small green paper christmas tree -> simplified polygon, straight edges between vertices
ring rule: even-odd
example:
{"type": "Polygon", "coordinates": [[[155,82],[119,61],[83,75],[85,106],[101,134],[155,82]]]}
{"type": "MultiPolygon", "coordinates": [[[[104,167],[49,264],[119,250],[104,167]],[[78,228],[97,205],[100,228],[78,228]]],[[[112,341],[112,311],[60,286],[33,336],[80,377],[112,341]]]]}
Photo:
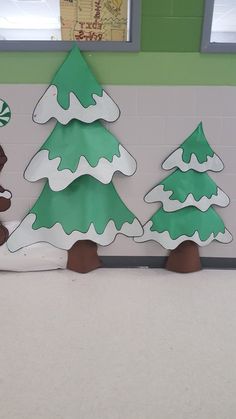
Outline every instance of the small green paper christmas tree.
{"type": "Polygon", "coordinates": [[[229,203],[229,198],[205,172],[209,170],[217,172],[222,170],[224,166],[221,160],[213,151],[207,141],[203,131],[202,122],[196,129],[164,162],[162,167],[167,170],[177,168],[174,172],[155,187],[145,196],[145,202],[161,202],[162,206],[148,221],[144,226],[144,233],[142,237],[135,238],[136,243],[151,240],[159,242],[164,248],[172,250],[167,263],[167,268],[180,272],[187,272],[196,270],[200,268],[200,263],[197,245],[204,246],[215,240],[224,243],[228,243],[232,240],[232,236],[226,228],[221,218],[211,206],[215,205],[226,207],[229,203]]]}
{"type": "Polygon", "coordinates": [[[49,87],[35,108],[33,118],[37,123],[44,123],[53,117],[58,121],[53,131],[29,164],[24,175],[26,179],[32,182],[45,178],[47,179],[44,189],[33,207],[17,229],[13,232],[8,241],[8,249],[13,252],[23,247],[39,242],[47,242],[62,249],[68,250],[68,262],[67,267],[78,272],[87,272],[102,265],[97,254],[97,244],[107,245],[114,241],[117,234],[123,234],[130,237],[143,234],[142,227],[136,217],[125,205],[119,196],[112,182],[113,174],[118,171],[128,176],[132,175],[136,170],[136,161],[117,140],[102,124],[99,120],[113,121],[119,117],[119,110],[117,106],[96,81],[82,57],[76,44],[57,73],[49,87]]]}

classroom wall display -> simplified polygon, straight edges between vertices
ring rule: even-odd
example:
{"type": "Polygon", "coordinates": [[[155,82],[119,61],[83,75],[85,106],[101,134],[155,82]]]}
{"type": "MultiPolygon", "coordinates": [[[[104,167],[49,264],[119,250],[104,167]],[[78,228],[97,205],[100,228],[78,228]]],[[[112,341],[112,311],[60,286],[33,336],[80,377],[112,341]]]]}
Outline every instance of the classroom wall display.
{"type": "Polygon", "coordinates": [[[223,170],[224,166],[222,161],[214,152],[207,141],[201,122],[196,129],[162,164],[162,168],[166,170],[175,169],[173,173],[164,179],[145,196],[146,203],[161,202],[162,206],[148,221],[144,226],[144,233],[142,237],[135,238],[135,242],[143,242],[149,240],[153,240],[159,243],[165,248],[171,250],[166,266],[167,269],[178,272],[192,272],[201,269],[198,246],[206,246],[214,240],[224,243],[232,242],[232,236],[225,226],[223,221],[212,206],[214,205],[225,207],[230,204],[229,198],[215,183],[206,172],[210,171],[219,172],[223,170]]]}
{"type": "Polygon", "coordinates": [[[45,186],[37,201],[18,227],[13,232],[7,242],[9,250],[13,252],[36,243],[45,242],[61,249],[68,250],[68,257],[67,268],[79,272],[85,273],[101,266],[101,262],[97,254],[97,244],[104,246],[108,245],[114,241],[117,234],[123,234],[129,237],[139,236],[143,234],[142,226],[136,217],[126,206],[117,192],[112,181],[113,175],[118,171],[130,177],[136,170],[136,162],[114,136],[107,131],[100,121],[100,118],[110,122],[118,118],[119,110],[117,106],[99,85],[87,66],[76,44],[52,81],[52,85],[48,89],[37,105],[33,115],[34,122],[44,123],[51,118],[56,118],[58,122],[49,137],[30,162],[25,172],[25,178],[32,182],[46,178],[45,186]]]}

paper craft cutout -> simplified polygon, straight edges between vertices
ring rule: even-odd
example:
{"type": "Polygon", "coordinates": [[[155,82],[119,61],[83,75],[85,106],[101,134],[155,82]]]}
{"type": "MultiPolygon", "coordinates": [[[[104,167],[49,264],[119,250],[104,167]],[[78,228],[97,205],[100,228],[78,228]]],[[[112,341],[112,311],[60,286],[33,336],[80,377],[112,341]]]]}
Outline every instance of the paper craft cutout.
{"type": "MultiPolygon", "coordinates": [[[[4,212],[9,209],[11,205],[11,201],[12,195],[10,191],[5,189],[0,185],[0,212],[4,212]]],[[[5,165],[7,161],[7,157],[2,147],[0,145],[0,172],[1,172],[5,165]]]]}
{"type": "Polygon", "coordinates": [[[102,267],[102,262],[97,253],[97,245],[95,242],[88,240],[81,240],[74,243],[74,244],[68,252],[67,269],[81,273],[86,273],[92,270],[102,267]]]}
{"type": "MultiPolygon", "coordinates": [[[[10,191],[5,189],[0,185],[0,212],[4,212],[8,210],[10,208],[12,195],[10,191]]],[[[5,226],[0,223],[0,246],[2,246],[7,240],[9,236],[9,234],[8,230],[5,226]]],[[[7,158],[2,147],[0,145],[0,172],[1,172],[4,166],[7,161],[7,158]]]]}
{"type": "MultiPolygon", "coordinates": [[[[221,218],[212,207],[204,212],[193,206],[172,212],[167,212],[161,207],[144,226],[144,234],[145,240],[154,240],[160,243],[165,249],[174,249],[185,240],[192,240],[200,246],[205,246],[209,244],[214,240],[224,243],[228,243],[232,240],[232,236],[226,228],[221,218]]],[[[139,238],[134,241],[142,241],[139,238]]]]}
{"type": "Polygon", "coordinates": [[[110,183],[115,172],[119,171],[125,175],[130,176],[135,173],[137,164],[135,160],[108,130],[98,121],[89,125],[73,119],[68,125],[64,126],[58,123],[47,140],[40,149],[38,153],[34,156],[26,170],[24,175],[26,180],[33,182],[43,178],[48,178],[50,188],[55,191],[62,190],[71,184],[74,180],[83,175],[87,174],[92,176],[104,184],[110,183]]]}
{"type": "Polygon", "coordinates": [[[76,43],[57,72],[50,85],[36,106],[33,115],[33,121],[42,125],[52,118],[56,118],[61,124],[66,124],[73,119],[77,119],[83,122],[90,123],[100,119],[112,122],[118,119],[120,114],[119,108],[106,92],[102,88],[98,83],[84,60],[76,43]]]}
{"type": "Polygon", "coordinates": [[[0,127],[2,127],[9,123],[9,122],[11,118],[11,111],[7,103],[2,99],[0,99],[0,127]]]}
{"type": "Polygon", "coordinates": [[[1,172],[3,168],[7,161],[7,156],[6,156],[4,151],[2,147],[0,145],[0,172],[1,172]]]}
{"type": "Polygon", "coordinates": [[[212,149],[209,144],[206,138],[203,129],[201,122],[196,129],[181,145],[181,146],[177,149],[163,162],[162,167],[163,169],[168,170],[178,167],[182,171],[184,172],[192,169],[199,172],[213,171],[217,172],[222,171],[224,167],[223,163],[216,153],[212,149]]]}
{"type": "MultiPolygon", "coordinates": [[[[13,253],[9,251],[7,246],[5,242],[0,248],[0,271],[14,271],[18,272],[37,271],[43,271],[59,269],[66,269],[67,263],[68,258],[67,251],[59,249],[47,243],[38,243],[33,245],[17,251],[13,253]]],[[[20,223],[16,221],[4,223],[3,227],[11,234],[15,230],[20,223]]]]}
{"type": "Polygon", "coordinates": [[[12,195],[10,191],[5,189],[0,185],[0,212],[4,212],[8,210],[9,209],[11,205],[11,201],[12,195]]]}
{"type": "Polygon", "coordinates": [[[191,169],[186,172],[176,169],[171,175],[167,177],[158,185],[149,192],[145,197],[145,202],[149,203],[161,201],[163,205],[163,209],[167,212],[177,211],[178,210],[190,206],[194,206],[202,211],[206,211],[210,206],[215,205],[223,207],[228,206],[230,201],[228,196],[220,189],[207,173],[200,173],[191,169]],[[189,187],[191,184],[191,190],[189,187]]]}
{"type": "Polygon", "coordinates": [[[105,185],[90,176],[86,175],[76,180],[65,189],[59,192],[53,192],[47,183],[36,203],[18,228],[8,240],[8,246],[11,251],[15,251],[25,246],[35,243],[44,241],[52,244],[62,249],[70,249],[77,240],[90,240],[99,244],[105,246],[113,242],[117,234],[123,234],[129,236],[141,235],[143,231],[141,225],[137,219],[128,209],[124,204],[117,193],[112,182],[105,185]]]}
{"type": "Polygon", "coordinates": [[[123,234],[129,237],[139,236],[143,234],[142,226],[133,213],[128,209],[119,196],[112,182],[113,174],[118,171],[129,176],[136,171],[136,161],[117,140],[113,135],[104,128],[100,121],[94,120],[100,118],[114,121],[119,115],[119,110],[111,99],[104,101],[105,94],[94,78],[83,60],[77,47],[73,48],[68,58],[56,75],[53,81],[54,87],[49,88],[37,106],[34,115],[34,120],[41,123],[48,120],[52,117],[56,117],[59,121],[50,136],[31,161],[25,172],[25,178],[32,181],[44,178],[48,179],[42,192],[35,204],[16,230],[11,235],[7,243],[9,249],[12,253],[35,243],[46,242],[58,248],[68,250],[67,268],[82,273],[88,272],[101,266],[101,262],[97,253],[97,244],[105,246],[113,242],[117,234],[123,234]],[[83,111],[86,118],[82,118],[78,105],[72,105],[76,94],[83,107],[83,111]],[[87,119],[89,109],[97,114],[95,119],[87,119]],[[52,98],[55,93],[53,101],[47,102],[48,95],[52,98]],[[54,105],[58,100],[56,113],[54,105]],[[55,87],[59,89],[53,93],[55,87]],[[92,123],[87,125],[84,121],[92,123]],[[102,106],[97,105],[101,102],[102,106]]]}
{"type": "Polygon", "coordinates": [[[5,242],[6,244],[7,238],[8,240],[9,234],[8,229],[0,223],[0,248],[5,242]]]}
{"type": "Polygon", "coordinates": [[[144,233],[142,237],[135,238],[135,242],[143,242],[153,240],[161,244],[164,248],[172,250],[167,262],[166,268],[178,272],[192,272],[201,269],[199,254],[197,246],[205,246],[216,240],[222,243],[228,243],[232,241],[232,236],[226,228],[222,219],[211,206],[215,205],[226,207],[230,201],[228,197],[204,171],[209,170],[219,171],[223,169],[223,163],[213,151],[206,140],[201,122],[193,133],[162,165],[164,169],[178,167],[175,171],[156,186],[145,196],[145,202],[161,202],[162,206],[148,221],[144,226],[144,233]]]}

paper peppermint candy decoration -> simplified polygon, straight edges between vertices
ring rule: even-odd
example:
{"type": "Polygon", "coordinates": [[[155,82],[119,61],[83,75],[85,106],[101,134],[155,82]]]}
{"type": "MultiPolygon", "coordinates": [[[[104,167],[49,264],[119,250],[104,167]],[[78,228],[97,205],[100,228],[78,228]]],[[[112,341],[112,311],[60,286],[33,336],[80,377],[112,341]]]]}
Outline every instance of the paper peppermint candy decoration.
{"type": "Polygon", "coordinates": [[[110,122],[117,120],[120,113],[119,108],[107,93],[103,89],[96,80],[82,56],[78,47],[75,43],[74,46],[68,55],[65,61],[57,72],[50,85],[38,103],[33,113],[33,119],[36,123],[43,124],[52,118],[56,118],[61,124],[66,124],[73,119],[77,119],[86,123],[90,123],[96,120],[101,119],[110,122]]]}
{"type": "Polygon", "coordinates": [[[0,99],[0,127],[2,127],[9,123],[9,122],[11,118],[11,111],[8,105],[4,100],[0,99]]]}
{"type": "MultiPolygon", "coordinates": [[[[220,171],[224,167],[222,162],[218,156],[213,152],[204,135],[202,123],[197,128],[187,140],[165,160],[162,166],[165,169],[176,168],[174,172],[163,180],[148,193],[145,197],[145,202],[161,202],[162,206],[151,218],[144,226],[144,233],[142,237],[135,238],[135,242],[143,242],[149,240],[153,240],[159,242],[164,248],[177,251],[178,246],[185,242],[193,242],[200,246],[206,246],[214,240],[224,243],[228,243],[233,240],[230,232],[226,229],[223,221],[212,207],[212,205],[217,205],[225,208],[230,202],[229,198],[215,183],[206,172],[208,170],[220,171]]],[[[185,264],[189,258],[188,253],[181,247],[181,255],[184,254],[183,261],[180,255],[180,250],[175,254],[175,269],[171,266],[167,269],[176,270],[179,272],[189,272],[192,268],[184,270],[184,266],[176,266],[179,263],[185,264]]]]}

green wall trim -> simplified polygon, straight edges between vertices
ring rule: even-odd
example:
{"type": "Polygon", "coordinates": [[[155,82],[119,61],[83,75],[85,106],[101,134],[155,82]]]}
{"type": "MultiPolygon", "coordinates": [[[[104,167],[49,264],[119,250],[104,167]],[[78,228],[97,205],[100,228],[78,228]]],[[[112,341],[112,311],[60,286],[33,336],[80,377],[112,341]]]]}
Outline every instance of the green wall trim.
{"type": "MultiPolygon", "coordinates": [[[[84,53],[85,57],[101,84],[126,85],[236,85],[236,54],[216,54],[182,53],[146,52],[135,53],[84,53]]],[[[0,55],[0,84],[8,84],[33,83],[37,84],[44,83],[49,84],[53,76],[66,57],[66,53],[62,52],[31,52],[27,53],[19,52],[2,52],[0,55]]]]}

